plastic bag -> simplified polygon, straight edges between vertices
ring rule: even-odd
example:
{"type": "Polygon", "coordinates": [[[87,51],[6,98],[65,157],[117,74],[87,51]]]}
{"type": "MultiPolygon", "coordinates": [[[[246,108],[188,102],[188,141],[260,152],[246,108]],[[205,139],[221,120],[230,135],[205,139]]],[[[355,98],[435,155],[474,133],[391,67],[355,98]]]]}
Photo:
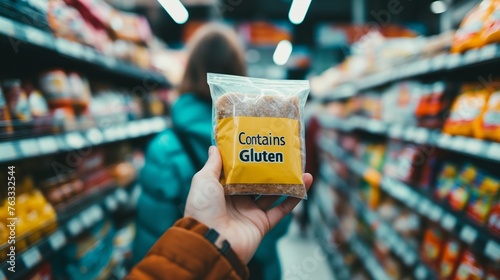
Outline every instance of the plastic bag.
{"type": "Polygon", "coordinates": [[[305,166],[305,145],[303,117],[303,110],[310,88],[308,81],[286,80],[270,80],[208,73],[207,78],[211,93],[213,104],[212,122],[213,126],[213,141],[220,151],[223,163],[223,171],[220,180],[226,194],[286,195],[301,198],[307,198],[306,190],[303,180],[303,174],[305,166]]]}

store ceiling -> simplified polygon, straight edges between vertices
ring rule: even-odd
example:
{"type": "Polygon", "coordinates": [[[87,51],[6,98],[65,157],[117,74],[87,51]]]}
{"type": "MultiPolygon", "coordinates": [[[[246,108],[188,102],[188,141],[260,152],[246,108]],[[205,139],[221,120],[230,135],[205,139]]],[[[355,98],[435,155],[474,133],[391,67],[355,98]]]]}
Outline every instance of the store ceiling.
{"type": "MultiPolygon", "coordinates": [[[[272,20],[288,20],[288,13],[292,0],[182,0],[190,14],[190,20],[205,20],[222,13],[223,18],[233,20],[253,20],[257,19],[272,20]]],[[[439,26],[438,16],[430,12],[430,4],[432,0],[366,0],[363,14],[367,22],[387,22],[398,24],[418,23],[423,26],[427,34],[434,34],[438,32],[439,26]],[[390,13],[391,5],[395,5],[397,13],[390,13]],[[390,19],[386,21],[385,15],[390,15],[390,19]]],[[[355,0],[313,0],[304,22],[295,28],[295,35],[306,44],[313,43],[311,37],[314,32],[314,27],[318,22],[353,23],[353,3],[360,3],[355,0]]],[[[108,0],[109,2],[124,9],[145,14],[149,19],[156,35],[168,42],[178,42],[182,36],[182,27],[174,23],[169,16],[161,7],[156,0],[108,0]]]]}

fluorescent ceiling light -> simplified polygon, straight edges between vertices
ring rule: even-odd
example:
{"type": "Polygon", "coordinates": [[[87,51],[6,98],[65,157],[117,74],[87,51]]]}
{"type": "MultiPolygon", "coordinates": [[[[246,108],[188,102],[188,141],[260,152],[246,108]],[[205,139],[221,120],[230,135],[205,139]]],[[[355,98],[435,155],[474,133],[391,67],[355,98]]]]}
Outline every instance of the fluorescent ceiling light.
{"type": "Polygon", "coordinates": [[[289,41],[285,40],[283,40],[279,42],[273,55],[273,60],[275,64],[280,65],[284,65],[288,60],[291,54],[293,49],[292,45],[289,41]]]}
{"type": "Polygon", "coordinates": [[[440,14],[445,12],[447,10],[447,6],[444,1],[436,1],[432,2],[430,7],[432,12],[436,14],[440,14]]]}
{"type": "Polygon", "coordinates": [[[187,10],[184,6],[180,1],[181,0],[158,0],[161,5],[177,24],[183,24],[188,20],[189,16],[189,14],[187,10]]]}
{"type": "Polygon", "coordinates": [[[305,17],[309,7],[312,0],[293,0],[293,1],[290,8],[288,16],[289,16],[289,20],[294,24],[301,24],[305,17]]]}

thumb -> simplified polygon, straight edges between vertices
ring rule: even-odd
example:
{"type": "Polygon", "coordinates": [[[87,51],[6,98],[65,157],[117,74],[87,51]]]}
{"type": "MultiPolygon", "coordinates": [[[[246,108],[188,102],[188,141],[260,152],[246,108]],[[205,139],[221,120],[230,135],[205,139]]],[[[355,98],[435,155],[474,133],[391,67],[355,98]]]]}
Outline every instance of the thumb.
{"type": "Polygon", "coordinates": [[[218,148],[214,146],[210,146],[208,153],[209,157],[203,168],[200,171],[200,173],[205,173],[215,177],[217,179],[219,179],[222,167],[222,161],[218,148]]]}

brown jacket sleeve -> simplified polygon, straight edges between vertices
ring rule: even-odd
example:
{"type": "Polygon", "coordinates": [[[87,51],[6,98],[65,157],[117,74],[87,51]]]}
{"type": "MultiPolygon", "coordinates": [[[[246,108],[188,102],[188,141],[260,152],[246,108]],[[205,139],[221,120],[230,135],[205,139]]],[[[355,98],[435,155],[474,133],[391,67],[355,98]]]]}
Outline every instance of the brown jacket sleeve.
{"type": "Polygon", "coordinates": [[[176,222],[174,226],[167,230],[151,249],[141,262],[137,264],[126,278],[130,280],[147,279],[173,279],[177,280],[192,279],[248,279],[248,270],[245,264],[241,260],[236,257],[232,251],[230,252],[231,258],[221,253],[221,251],[204,236],[208,229],[206,226],[191,218],[184,218],[176,222]]]}

